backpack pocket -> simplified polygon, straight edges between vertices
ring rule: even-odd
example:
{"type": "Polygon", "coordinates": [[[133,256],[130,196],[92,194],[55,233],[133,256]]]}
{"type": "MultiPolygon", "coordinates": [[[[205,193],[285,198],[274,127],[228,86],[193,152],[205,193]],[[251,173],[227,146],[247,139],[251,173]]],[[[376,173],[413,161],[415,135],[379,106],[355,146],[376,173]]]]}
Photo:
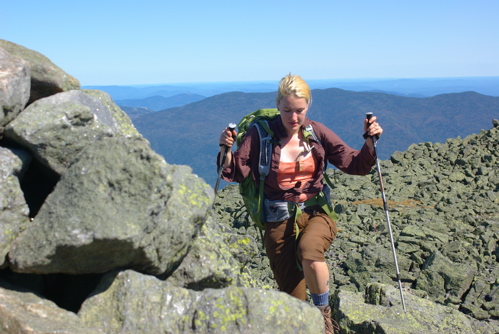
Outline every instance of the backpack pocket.
{"type": "Polygon", "coordinates": [[[292,214],[289,209],[288,202],[284,201],[273,201],[265,199],[264,204],[265,217],[267,222],[278,222],[283,221],[290,218],[292,214]]]}

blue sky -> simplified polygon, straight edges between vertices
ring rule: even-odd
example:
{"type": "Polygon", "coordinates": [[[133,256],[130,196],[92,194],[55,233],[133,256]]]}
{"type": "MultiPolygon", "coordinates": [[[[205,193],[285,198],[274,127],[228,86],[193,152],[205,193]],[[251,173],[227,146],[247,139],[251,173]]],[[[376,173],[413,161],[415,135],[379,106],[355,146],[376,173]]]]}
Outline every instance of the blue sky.
{"type": "Polygon", "coordinates": [[[0,37],[42,53],[67,72],[80,80],[82,85],[116,85],[194,82],[277,80],[288,73],[298,74],[307,79],[405,78],[434,77],[499,76],[499,0],[423,0],[415,1],[393,0],[340,0],[280,1],[264,0],[241,1],[233,0],[192,1],[148,0],[137,1],[93,0],[82,1],[52,0],[0,0],[0,37]]]}

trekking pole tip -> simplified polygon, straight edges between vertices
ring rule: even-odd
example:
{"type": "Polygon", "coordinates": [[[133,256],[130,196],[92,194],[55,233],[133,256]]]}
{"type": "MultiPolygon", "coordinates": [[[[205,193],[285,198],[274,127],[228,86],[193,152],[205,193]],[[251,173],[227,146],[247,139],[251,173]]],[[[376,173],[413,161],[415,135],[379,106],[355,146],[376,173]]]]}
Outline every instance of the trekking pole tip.
{"type": "Polygon", "coordinates": [[[497,285],[491,292],[484,297],[485,301],[489,302],[493,300],[494,297],[493,296],[499,288],[499,285],[497,285]]]}

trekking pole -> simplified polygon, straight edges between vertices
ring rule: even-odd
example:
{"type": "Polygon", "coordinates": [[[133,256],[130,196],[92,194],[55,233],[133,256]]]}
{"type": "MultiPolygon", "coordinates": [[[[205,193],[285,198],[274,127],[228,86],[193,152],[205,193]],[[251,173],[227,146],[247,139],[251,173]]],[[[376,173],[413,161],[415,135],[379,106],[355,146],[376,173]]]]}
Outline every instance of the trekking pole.
{"type": "Polygon", "coordinates": [[[493,291],[485,296],[485,300],[489,302],[493,300],[493,296],[498,289],[499,287],[499,285],[498,285],[492,290],[493,291]]]}
{"type": "MultiPolygon", "coordinates": [[[[406,311],[406,307],[402,289],[401,278],[399,270],[393,235],[389,215],[387,202],[384,189],[381,171],[380,165],[376,149],[377,145],[377,136],[371,136],[372,142],[373,142],[374,154],[378,174],[383,203],[386,218],[388,227],[391,244],[392,251],[394,260],[399,287],[401,300],[403,307],[405,313],[406,311]]],[[[366,117],[369,121],[372,117],[374,113],[370,112],[366,113],[366,117]]]]}
{"type": "MultiPolygon", "coordinates": [[[[230,147],[225,146],[224,152],[222,157],[221,164],[218,168],[218,174],[217,181],[215,187],[215,196],[217,193],[218,189],[221,178],[222,173],[226,158],[229,148],[230,147]]],[[[229,123],[228,126],[227,126],[230,131],[234,131],[236,127],[236,124],[234,123],[229,123]]]]}

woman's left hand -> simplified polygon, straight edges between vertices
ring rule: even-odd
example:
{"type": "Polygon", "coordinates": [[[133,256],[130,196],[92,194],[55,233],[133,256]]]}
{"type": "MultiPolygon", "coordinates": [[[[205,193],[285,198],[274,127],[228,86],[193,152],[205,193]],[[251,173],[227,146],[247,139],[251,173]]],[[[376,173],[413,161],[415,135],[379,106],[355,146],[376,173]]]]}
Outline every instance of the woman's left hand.
{"type": "Polygon", "coordinates": [[[372,138],[374,137],[378,138],[382,135],[383,130],[379,124],[378,125],[376,116],[373,116],[369,119],[365,118],[364,123],[364,134],[368,136],[364,136],[366,140],[366,143],[369,148],[370,153],[374,156],[375,155],[374,148],[374,144],[372,138]]]}
{"type": "Polygon", "coordinates": [[[367,117],[364,121],[364,133],[368,135],[370,137],[375,136],[379,137],[383,133],[383,129],[381,127],[377,122],[377,118],[376,116],[372,116],[368,121],[367,117]]]}

